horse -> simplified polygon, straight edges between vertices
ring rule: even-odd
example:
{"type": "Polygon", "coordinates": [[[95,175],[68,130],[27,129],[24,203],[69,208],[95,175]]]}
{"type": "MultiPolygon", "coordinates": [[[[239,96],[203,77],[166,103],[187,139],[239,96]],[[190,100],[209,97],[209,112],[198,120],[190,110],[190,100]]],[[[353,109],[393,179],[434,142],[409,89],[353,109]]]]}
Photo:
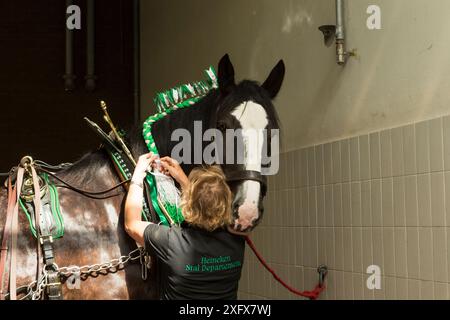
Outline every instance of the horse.
{"type": "MultiPolygon", "coordinates": [[[[193,123],[200,121],[204,126],[202,130],[216,128],[222,131],[229,129],[279,129],[278,117],[272,101],[280,90],[286,67],[281,59],[261,86],[257,81],[244,80],[236,85],[234,78],[234,68],[227,54],[219,61],[217,78],[219,85],[217,89],[212,90],[191,107],[175,111],[155,123],[153,129],[153,136],[161,157],[171,154],[176,145],[176,141],[168,141],[175,129],[183,129],[193,132],[193,123]]],[[[120,257],[125,257],[136,248],[136,243],[124,232],[123,213],[126,192],[125,188],[116,188],[100,196],[85,194],[58,184],[61,212],[64,218],[65,232],[63,237],[54,241],[55,261],[59,267],[92,265],[98,263],[104,263],[120,257]]],[[[62,286],[63,299],[156,299],[158,290],[156,268],[151,268],[151,275],[143,282],[141,275],[141,265],[130,261],[126,266],[112,270],[93,272],[93,276],[84,277],[80,287],[75,289],[66,285],[62,286]]],[[[263,202],[266,186],[266,179],[261,173],[261,164],[250,163],[244,158],[244,163],[221,165],[234,196],[233,205],[233,222],[228,229],[238,234],[247,233],[258,225],[264,213],[263,202]]],[[[108,155],[102,146],[96,150],[87,153],[71,166],[55,172],[56,178],[80,189],[96,191],[107,190],[121,182],[108,155]]],[[[19,212],[19,223],[17,265],[17,287],[25,286],[35,280],[38,267],[38,257],[36,240],[31,233],[29,223],[23,212],[19,212]]],[[[125,137],[134,158],[148,152],[142,136],[142,127],[136,127],[129,130],[125,137]]],[[[0,231],[4,229],[7,203],[7,191],[3,186],[0,190],[0,231]]],[[[256,145],[259,153],[263,149],[264,141],[248,139],[242,142],[245,149],[256,145]]],[[[180,164],[187,174],[200,163],[185,163],[180,164]]]]}

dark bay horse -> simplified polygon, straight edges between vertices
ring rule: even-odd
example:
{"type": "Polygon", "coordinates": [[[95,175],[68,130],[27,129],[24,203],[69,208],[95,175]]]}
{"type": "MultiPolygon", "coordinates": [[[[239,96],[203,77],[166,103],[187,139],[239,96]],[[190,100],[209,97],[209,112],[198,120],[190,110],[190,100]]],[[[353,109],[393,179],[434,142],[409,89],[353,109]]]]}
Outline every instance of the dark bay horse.
{"type": "MultiPolygon", "coordinates": [[[[171,134],[177,129],[184,129],[193,133],[195,122],[202,122],[204,131],[210,128],[217,128],[222,131],[229,129],[279,129],[277,115],[271,100],[277,95],[284,77],[284,63],[280,61],[262,85],[247,80],[235,85],[233,67],[227,55],[219,62],[218,75],[219,89],[214,89],[192,107],[178,110],[155,123],[152,131],[160,156],[171,155],[178,142],[171,140],[171,134]]],[[[123,225],[123,207],[126,193],[125,189],[117,188],[98,198],[89,197],[67,188],[60,187],[58,190],[65,229],[64,237],[54,241],[55,260],[59,267],[92,265],[128,255],[137,246],[125,232],[123,225]]],[[[153,273],[145,282],[141,278],[141,265],[137,263],[130,263],[123,269],[116,272],[99,273],[93,277],[88,277],[82,281],[79,289],[70,289],[64,285],[63,290],[64,299],[151,299],[156,297],[157,284],[153,273]]],[[[236,233],[249,231],[257,225],[263,214],[263,200],[266,186],[265,179],[261,174],[261,163],[251,163],[244,155],[244,162],[240,164],[227,163],[222,165],[234,195],[233,209],[234,223],[231,227],[236,233]]],[[[109,189],[120,182],[109,157],[103,148],[87,154],[71,166],[58,172],[57,177],[81,189],[96,191],[109,189]]],[[[17,278],[18,287],[29,284],[36,279],[37,261],[36,241],[30,231],[29,223],[23,212],[19,212],[19,220],[17,278]]],[[[141,134],[141,127],[128,132],[127,141],[135,158],[148,151],[141,134]]],[[[1,187],[0,192],[0,238],[5,224],[7,201],[6,189],[1,187]]],[[[246,151],[252,145],[259,153],[267,140],[246,138],[241,143],[246,151]]],[[[181,162],[183,168],[187,174],[198,164],[181,162]]],[[[196,147],[193,142],[192,149],[196,147]]]]}

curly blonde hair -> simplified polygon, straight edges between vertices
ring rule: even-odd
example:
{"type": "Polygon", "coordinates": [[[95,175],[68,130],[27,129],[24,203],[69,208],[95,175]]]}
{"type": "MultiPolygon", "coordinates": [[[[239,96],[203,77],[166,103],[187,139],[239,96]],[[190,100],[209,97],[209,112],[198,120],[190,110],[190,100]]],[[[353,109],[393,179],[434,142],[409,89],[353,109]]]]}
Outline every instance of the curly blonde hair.
{"type": "Polygon", "coordinates": [[[230,189],[227,184],[223,173],[219,166],[210,166],[206,167],[201,167],[193,169],[189,175],[190,186],[183,192],[181,205],[182,211],[186,221],[192,225],[208,231],[212,231],[230,224],[231,220],[231,207],[232,195],[230,189]]]}

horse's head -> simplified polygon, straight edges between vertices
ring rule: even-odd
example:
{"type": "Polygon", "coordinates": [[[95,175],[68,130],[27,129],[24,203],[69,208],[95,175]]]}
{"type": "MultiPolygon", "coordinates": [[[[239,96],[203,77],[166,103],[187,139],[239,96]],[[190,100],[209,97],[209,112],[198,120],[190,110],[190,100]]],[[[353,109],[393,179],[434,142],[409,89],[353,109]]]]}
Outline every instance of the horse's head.
{"type": "Polygon", "coordinates": [[[259,86],[257,82],[245,80],[236,85],[234,78],[234,68],[229,58],[226,54],[219,63],[218,76],[220,95],[217,111],[213,125],[223,133],[223,161],[222,167],[234,196],[232,205],[233,223],[229,228],[230,231],[238,234],[250,231],[260,222],[264,211],[263,202],[267,186],[267,181],[263,171],[265,163],[261,160],[270,156],[271,136],[275,129],[279,129],[277,117],[272,101],[279,91],[284,78],[285,68],[283,61],[279,61],[263,84],[259,86]]]}

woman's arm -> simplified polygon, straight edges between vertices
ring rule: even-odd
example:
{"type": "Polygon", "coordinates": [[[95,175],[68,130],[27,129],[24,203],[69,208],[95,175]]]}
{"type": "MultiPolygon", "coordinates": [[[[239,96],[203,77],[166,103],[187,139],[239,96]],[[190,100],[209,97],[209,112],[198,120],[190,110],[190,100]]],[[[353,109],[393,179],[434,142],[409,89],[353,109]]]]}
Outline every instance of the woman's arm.
{"type": "Polygon", "coordinates": [[[143,182],[146,176],[146,170],[157,157],[151,153],[140,156],[134,172],[128,192],[125,204],[125,230],[139,245],[144,246],[144,229],[151,223],[147,222],[141,221],[141,217],[143,196],[143,182]]]}

